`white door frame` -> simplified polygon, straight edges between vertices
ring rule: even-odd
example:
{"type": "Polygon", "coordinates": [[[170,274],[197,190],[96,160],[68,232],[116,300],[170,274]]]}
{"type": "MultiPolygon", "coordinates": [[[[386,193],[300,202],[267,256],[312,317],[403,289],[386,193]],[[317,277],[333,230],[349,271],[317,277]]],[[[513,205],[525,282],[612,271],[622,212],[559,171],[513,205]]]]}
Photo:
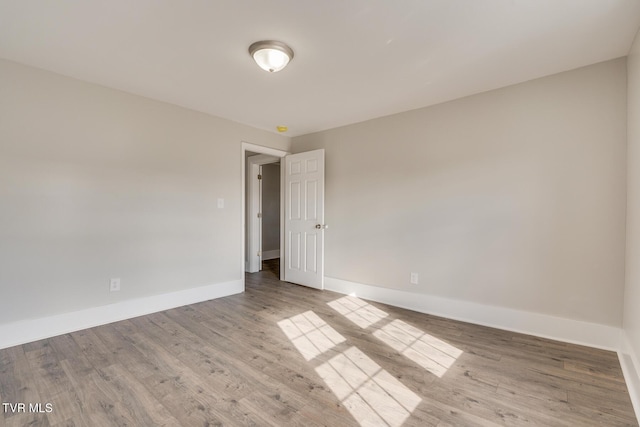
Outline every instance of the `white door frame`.
{"type": "MultiPolygon", "coordinates": [[[[244,287],[245,268],[246,238],[245,234],[246,224],[246,208],[247,184],[246,179],[247,175],[246,166],[246,152],[248,151],[275,157],[279,158],[283,158],[290,153],[286,151],[254,144],[242,141],[241,150],[241,176],[242,180],[241,191],[242,196],[241,199],[241,221],[242,225],[241,230],[241,254],[240,258],[241,262],[240,269],[242,282],[244,287]]],[[[284,197],[281,197],[281,249],[284,248],[284,197]]],[[[284,194],[284,168],[281,167],[281,195],[284,194]]],[[[281,251],[281,259],[285,258],[284,251],[281,251]]],[[[283,271],[281,268],[280,279],[283,280],[283,271]]]]}
{"type": "Polygon", "coordinates": [[[246,240],[247,244],[248,263],[246,271],[251,273],[261,271],[262,249],[262,220],[259,216],[262,210],[261,183],[256,178],[261,172],[261,165],[276,163],[280,161],[279,157],[268,155],[260,154],[247,157],[247,173],[246,177],[248,196],[247,217],[247,229],[248,235],[246,240]]]}

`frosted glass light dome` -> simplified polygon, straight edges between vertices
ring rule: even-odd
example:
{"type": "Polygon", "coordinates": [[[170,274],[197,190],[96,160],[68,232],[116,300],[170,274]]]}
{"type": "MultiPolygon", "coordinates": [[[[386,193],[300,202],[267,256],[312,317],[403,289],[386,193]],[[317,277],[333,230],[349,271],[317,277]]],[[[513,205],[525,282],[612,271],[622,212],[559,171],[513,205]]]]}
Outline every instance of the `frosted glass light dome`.
{"type": "Polygon", "coordinates": [[[268,41],[261,41],[253,43],[249,48],[249,52],[257,64],[266,71],[271,72],[277,72],[286,67],[286,66],[294,56],[292,49],[284,43],[276,41],[270,40],[268,41]]]}

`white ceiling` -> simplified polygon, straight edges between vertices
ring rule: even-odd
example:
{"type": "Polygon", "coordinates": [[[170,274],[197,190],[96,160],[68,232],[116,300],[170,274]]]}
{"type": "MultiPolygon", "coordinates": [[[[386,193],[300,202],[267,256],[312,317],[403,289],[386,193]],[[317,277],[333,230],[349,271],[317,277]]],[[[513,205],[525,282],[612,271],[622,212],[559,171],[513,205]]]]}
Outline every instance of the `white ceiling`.
{"type": "Polygon", "coordinates": [[[289,125],[289,137],[309,133],[429,105],[626,55],[640,23],[640,0],[55,0],[0,0],[0,57],[204,112],[275,132],[275,125],[289,125]],[[254,64],[247,51],[253,41],[276,38],[292,46],[296,56],[285,70],[274,74],[265,73],[254,64]]]}

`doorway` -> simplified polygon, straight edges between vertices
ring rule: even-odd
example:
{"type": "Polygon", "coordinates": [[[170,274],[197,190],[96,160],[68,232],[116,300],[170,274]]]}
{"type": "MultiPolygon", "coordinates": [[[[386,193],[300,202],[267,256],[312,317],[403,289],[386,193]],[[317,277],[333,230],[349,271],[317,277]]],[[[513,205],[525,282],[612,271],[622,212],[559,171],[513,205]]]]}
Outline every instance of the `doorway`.
{"type": "Polygon", "coordinates": [[[259,272],[262,266],[262,259],[264,255],[262,244],[262,199],[261,179],[264,165],[280,162],[280,233],[279,253],[270,252],[270,256],[279,257],[280,280],[320,289],[324,289],[324,234],[328,226],[324,222],[324,149],[319,149],[295,154],[242,142],[242,219],[243,225],[242,272],[259,272]]]}
{"type": "Polygon", "coordinates": [[[267,261],[281,258],[280,234],[281,230],[280,224],[281,185],[281,166],[279,158],[277,162],[265,164],[260,166],[259,176],[260,198],[261,228],[260,233],[261,237],[260,252],[262,261],[267,261]]]}
{"type": "Polygon", "coordinates": [[[280,237],[281,233],[280,221],[281,187],[281,180],[280,161],[266,164],[260,166],[259,175],[262,178],[259,180],[260,192],[259,212],[261,213],[261,228],[259,232],[261,239],[259,246],[260,252],[259,269],[262,273],[261,277],[280,278],[280,268],[281,254],[284,254],[284,249],[280,245],[281,241],[280,237]]]}
{"type": "Polygon", "coordinates": [[[280,259],[281,239],[281,184],[280,161],[279,157],[246,151],[246,230],[245,272],[256,273],[262,269],[262,260],[280,259]]]}
{"type": "MultiPolygon", "coordinates": [[[[243,224],[242,228],[243,234],[242,243],[242,272],[243,282],[245,272],[256,272],[260,270],[262,258],[264,257],[264,249],[268,249],[267,257],[276,257],[283,256],[284,238],[282,231],[284,216],[284,202],[283,197],[279,197],[276,222],[280,230],[275,238],[279,240],[279,244],[273,244],[274,233],[270,228],[269,243],[269,248],[263,247],[261,243],[264,239],[262,233],[262,218],[258,218],[258,213],[262,214],[260,206],[260,184],[257,178],[260,173],[260,167],[280,162],[288,152],[244,142],[242,146],[242,220],[243,224]],[[273,246],[277,246],[277,253],[273,246]]],[[[273,182],[273,169],[267,172],[271,177],[271,185],[279,187],[278,196],[284,195],[283,187],[282,171],[279,171],[280,175],[277,182],[273,182]]],[[[274,221],[272,216],[269,220],[272,225],[274,221]]],[[[276,211],[271,205],[271,213],[276,211]]],[[[280,279],[284,277],[281,272],[280,279]]]]}

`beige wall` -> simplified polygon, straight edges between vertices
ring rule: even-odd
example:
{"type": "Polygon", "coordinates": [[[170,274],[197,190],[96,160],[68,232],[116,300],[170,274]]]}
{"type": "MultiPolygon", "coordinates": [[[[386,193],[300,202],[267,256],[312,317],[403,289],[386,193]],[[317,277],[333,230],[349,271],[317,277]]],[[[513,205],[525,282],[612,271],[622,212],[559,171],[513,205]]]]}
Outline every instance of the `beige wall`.
{"type": "MultiPolygon", "coordinates": [[[[624,328],[626,336],[636,356],[640,358],[640,32],[636,37],[628,59],[628,175],[627,228],[626,280],[624,321],[624,328]]],[[[640,370],[640,365],[635,368],[640,370]]]]}
{"type": "MultiPolygon", "coordinates": [[[[624,268],[625,142],[625,59],[620,59],[431,107],[293,139],[295,152],[324,147],[327,151],[327,206],[326,275],[346,280],[620,326],[624,268]],[[420,285],[409,285],[409,272],[420,272],[420,285]]],[[[9,62],[0,61],[0,323],[39,317],[240,278],[241,200],[240,140],[287,150],[289,139],[225,120],[9,62]],[[109,277],[122,277],[122,292],[108,293],[109,277]],[[216,209],[216,198],[225,197],[226,209],[216,209]]],[[[640,228],[634,221],[640,210],[638,139],[638,76],[638,40],[629,61],[629,225],[625,329],[640,354],[640,319],[635,308],[640,304],[640,267],[634,262],[640,247],[640,228]]]]}
{"type": "Polygon", "coordinates": [[[626,62],[623,58],[438,105],[293,139],[293,152],[326,148],[326,220],[330,227],[326,235],[325,276],[367,284],[617,326],[622,325],[625,244],[626,62]],[[409,285],[410,272],[419,272],[420,285],[409,285]]]}
{"type": "Polygon", "coordinates": [[[287,138],[189,110],[79,81],[0,59],[0,323],[44,316],[108,304],[119,301],[241,279],[241,141],[287,150],[290,146],[287,138]],[[110,277],[122,278],[122,291],[110,294],[108,287],[110,277]],[[225,198],[225,209],[217,209],[217,198],[225,198]]]}

